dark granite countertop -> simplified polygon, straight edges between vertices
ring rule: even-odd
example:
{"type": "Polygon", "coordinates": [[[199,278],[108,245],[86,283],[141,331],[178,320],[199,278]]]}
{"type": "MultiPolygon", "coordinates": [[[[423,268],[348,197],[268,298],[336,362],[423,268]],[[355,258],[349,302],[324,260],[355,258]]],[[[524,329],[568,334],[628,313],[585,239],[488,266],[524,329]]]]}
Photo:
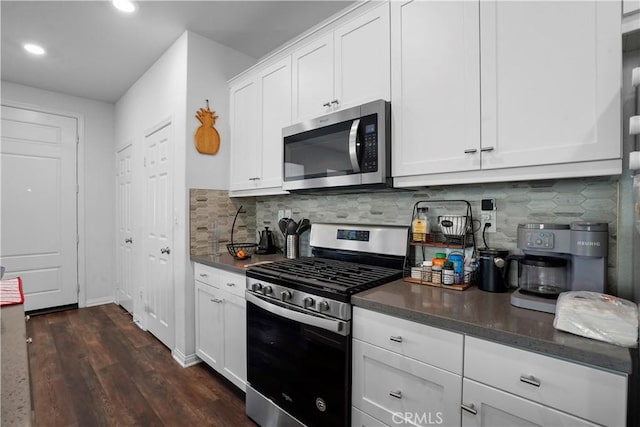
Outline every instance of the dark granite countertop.
{"type": "Polygon", "coordinates": [[[31,426],[31,401],[28,358],[27,350],[25,316],[23,304],[17,305],[5,306],[0,309],[1,334],[2,352],[0,353],[1,385],[0,393],[2,397],[1,402],[1,424],[9,426],[31,426]]]}
{"type": "Polygon", "coordinates": [[[440,328],[451,330],[519,348],[628,374],[633,373],[633,358],[637,358],[638,348],[630,349],[582,337],[556,330],[553,326],[554,315],[515,307],[510,304],[510,293],[489,293],[473,287],[464,291],[458,291],[409,283],[398,280],[391,283],[371,289],[355,295],[352,299],[354,305],[440,328]]]}
{"type": "Polygon", "coordinates": [[[284,259],[284,255],[282,253],[267,255],[252,255],[250,258],[242,260],[238,260],[226,253],[218,256],[209,255],[207,256],[201,256],[191,255],[191,261],[202,264],[232,272],[241,274],[245,273],[247,267],[253,264],[279,260],[284,259]]]}

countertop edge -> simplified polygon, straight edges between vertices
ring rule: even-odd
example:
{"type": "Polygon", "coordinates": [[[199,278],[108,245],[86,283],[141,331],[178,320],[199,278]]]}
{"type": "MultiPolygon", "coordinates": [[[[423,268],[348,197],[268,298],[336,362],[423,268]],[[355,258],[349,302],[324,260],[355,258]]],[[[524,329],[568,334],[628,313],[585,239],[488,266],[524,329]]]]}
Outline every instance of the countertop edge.
{"type": "Polygon", "coordinates": [[[525,350],[556,357],[572,362],[585,364],[627,375],[633,374],[632,349],[627,349],[628,359],[623,360],[581,350],[529,336],[521,335],[464,322],[453,319],[420,312],[362,298],[355,295],[352,299],[352,305],[424,324],[492,341],[497,343],[511,346],[525,350]]]}

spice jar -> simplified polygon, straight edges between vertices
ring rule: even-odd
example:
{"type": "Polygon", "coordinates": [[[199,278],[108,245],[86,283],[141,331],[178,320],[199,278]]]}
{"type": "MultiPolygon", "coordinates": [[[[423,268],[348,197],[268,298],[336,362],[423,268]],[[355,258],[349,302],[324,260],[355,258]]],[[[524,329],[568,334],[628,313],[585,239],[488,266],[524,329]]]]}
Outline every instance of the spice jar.
{"type": "Polygon", "coordinates": [[[430,260],[426,260],[422,262],[422,281],[431,281],[432,279],[432,261],[430,260]]]}
{"type": "Polygon", "coordinates": [[[450,261],[446,261],[442,270],[442,284],[447,285],[453,285],[455,282],[455,272],[453,267],[453,263],[450,261]]]}
{"type": "Polygon", "coordinates": [[[442,268],[441,266],[434,265],[432,268],[431,278],[431,282],[435,284],[441,284],[442,282],[442,268]]]}

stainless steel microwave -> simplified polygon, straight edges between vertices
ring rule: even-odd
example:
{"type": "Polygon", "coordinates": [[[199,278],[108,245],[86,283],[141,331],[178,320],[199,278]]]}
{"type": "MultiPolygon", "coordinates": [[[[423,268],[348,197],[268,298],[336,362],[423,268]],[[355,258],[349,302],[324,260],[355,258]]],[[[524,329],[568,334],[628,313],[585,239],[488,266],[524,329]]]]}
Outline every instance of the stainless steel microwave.
{"type": "Polygon", "coordinates": [[[390,102],[380,100],[339,111],[288,127],[283,129],[284,152],[283,190],[295,190],[370,185],[391,186],[390,167],[390,102]]]}

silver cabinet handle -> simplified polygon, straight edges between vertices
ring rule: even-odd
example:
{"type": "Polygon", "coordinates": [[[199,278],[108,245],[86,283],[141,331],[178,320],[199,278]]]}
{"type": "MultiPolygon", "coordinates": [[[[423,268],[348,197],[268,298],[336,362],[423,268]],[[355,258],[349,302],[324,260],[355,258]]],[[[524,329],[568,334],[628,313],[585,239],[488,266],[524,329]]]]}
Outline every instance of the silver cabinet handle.
{"type": "Polygon", "coordinates": [[[472,149],[468,149],[464,150],[464,153],[467,154],[472,154],[477,153],[478,150],[474,148],[472,149]]]}
{"type": "Polygon", "coordinates": [[[520,381],[525,383],[536,387],[540,387],[541,384],[539,380],[534,377],[533,375],[527,376],[523,376],[520,376],[520,381]]]}
{"type": "Polygon", "coordinates": [[[170,254],[170,248],[168,247],[164,247],[166,248],[161,248],[160,251],[162,254],[170,254]]]}
{"type": "Polygon", "coordinates": [[[483,147],[482,149],[481,147],[481,152],[489,152],[494,150],[494,147],[483,147]]]}
{"type": "Polygon", "coordinates": [[[30,319],[30,315],[26,315],[25,317],[25,321],[29,321],[30,319]]]}
{"type": "Polygon", "coordinates": [[[31,344],[33,341],[34,340],[30,337],[26,339],[26,343],[31,344]]]}
{"type": "Polygon", "coordinates": [[[225,286],[231,287],[235,286],[235,283],[230,282],[225,284],[227,285],[225,286]]]}
{"type": "Polygon", "coordinates": [[[326,102],[328,103],[324,103],[323,106],[324,107],[329,107],[331,106],[331,102],[326,102]]]}
{"type": "Polygon", "coordinates": [[[125,243],[132,243],[132,238],[126,238],[125,241],[125,243]]]}
{"type": "Polygon", "coordinates": [[[402,398],[402,393],[399,389],[398,391],[391,391],[389,394],[390,396],[395,398],[400,399],[402,398]]]}
{"type": "Polygon", "coordinates": [[[339,104],[339,101],[336,99],[335,99],[331,101],[331,104],[335,104],[335,105],[339,104]]]}
{"type": "Polygon", "coordinates": [[[248,179],[251,181],[255,181],[260,180],[260,177],[253,177],[248,179]]]}
{"type": "Polygon", "coordinates": [[[220,303],[224,301],[222,299],[214,298],[209,301],[216,303],[220,303]]]}
{"type": "Polygon", "coordinates": [[[200,275],[199,273],[200,277],[208,277],[208,274],[204,273],[200,273],[200,275]]]}
{"type": "Polygon", "coordinates": [[[477,410],[476,410],[474,405],[472,404],[467,405],[463,404],[461,404],[461,409],[462,409],[474,415],[477,415],[477,410]]]}
{"type": "Polygon", "coordinates": [[[403,340],[401,336],[392,336],[391,335],[390,340],[396,342],[401,343],[403,340]]]}

